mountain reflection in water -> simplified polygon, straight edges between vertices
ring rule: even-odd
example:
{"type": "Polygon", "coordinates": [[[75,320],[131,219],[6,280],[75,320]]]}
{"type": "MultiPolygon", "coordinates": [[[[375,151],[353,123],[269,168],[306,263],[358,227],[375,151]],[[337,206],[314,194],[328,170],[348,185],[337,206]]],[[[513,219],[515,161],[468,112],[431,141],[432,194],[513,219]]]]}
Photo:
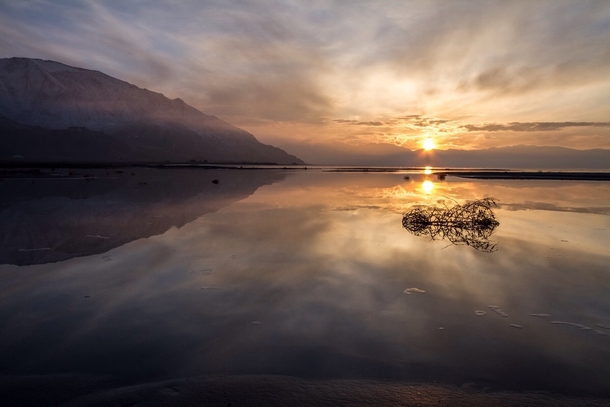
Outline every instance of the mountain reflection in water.
{"type": "Polygon", "coordinates": [[[466,180],[449,177],[428,194],[420,189],[426,174],[368,173],[326,173],[310,170],[286,174],[280,170],[243,172],[239,170],[218,172],[170,170],[125,174],[120,189],[99,178],[93,181],[41,180],[18,189],[11,179],[2,181],[0,188],[12,188],[12,204],[2,206],[3,220],[28,225],[28,236],[36,237],[39,229],[47,240],[27,246],[28,238],[13,244],[5,231],[2,251],[11,244],[13,256],[42,256],[31,261],[43,262],[49,255],[58,262],[26,266],[0,265],[0,374],[17,376],[54,375],[78,372],[89,377],[109,377],[124,385],[198,376],[277,375],[319,380],[350,379],[388,380],[394,383],[430,383],[474,389],[540,391],[610,397],[610,279],[608,275],[610,232],[610,184],[581,182],[466,180]],[[479,251],[434,241],[406,233],[397,220],[416,205],[439,206],[449,198],[464,203],[484,196],[498,198],[494,216],[501,225],[493,231],[498,250],[491,255],[479,251]],[[84,251],[47,253],[17,251],[21,248],[36,248],[62,240],[97,255],[70,257],[84,251]],[[112,234],[120,234],[126,243],[110,249],[112,234]],[[109,239],[88,237],[101,247],[87,248],[86,235],[101,235],[109,239]],[[155,222],[167,222],[155,230],[155,222]]]}
{"type": "Polygon", "coordinates": [[[179,169],[151,169],[134,168],[122,170],[73,170],[86,173],[87,177],[16,179],[4,179],[0,186],[0,264],[30,265],[61,261],[75,257],[104,253],[114,248],[135,240],[161,234],[173,227],[179,228],[203,215],[217,210],[249,196],[261,186],[282,180],[285,176],[282,172],[243,170],[235,171],[179,169]]]}

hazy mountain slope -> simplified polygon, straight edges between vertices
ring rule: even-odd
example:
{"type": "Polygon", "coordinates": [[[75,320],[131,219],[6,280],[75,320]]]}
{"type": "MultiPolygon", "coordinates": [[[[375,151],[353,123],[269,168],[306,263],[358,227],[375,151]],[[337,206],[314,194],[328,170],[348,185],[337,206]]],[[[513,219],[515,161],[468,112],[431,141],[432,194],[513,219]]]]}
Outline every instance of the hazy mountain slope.
{"type": "Polygon", "coordinates": [[[380,166],[398,166],[417,165],[411,163],[416,154],[412,151],[392,144],[379,144],[371,143],[364,146],[356,146],[345,143],[292,143],[286,142],[280,146],[287,151],[298,152],[297,155],[307,162],[313,164],[329,165],[380,166]]]}
{"type": "Polygon", "coordinates": [[[597,169],[610,168],[610,150],[597,149],[589,150],[578,150],[560,147],[518,145],[509,147],[493,148],[482,150],[449,150],[435,152],[435,157],[432,165],[460,167],[473,167],[533,168],[548,169],[573,168],[584,168],[597,169]]]}
{"type": "Polygon", "coordinates": [[[104,162],[113,162],[130,161],[135,158],[135,153],[123,142],[101,132],[82,128],[74,128],[59,130],[21,125],[0,116],[0,144],[1,148],[0,159],[25,160],[39,162],[83,161],[86,157],[87,161],[104,162]]]}
{"type": "Polygon", "coordinates": [[[303,163],[299,159],[279,149],[262,144],[251,134],[227,123],[214,116],[206,115],[179,99],[172,100],[159,93],[144,89],[96,71],[72,67],[56,62],[22,58],[0,59],[0,115],[20,124],[58,130],[63,130],[72,127],[85,127],[90,130],[102,132],[129,146],[134,160],[178,160],[205,159],[211,161],[247,161],[254,162],[303,163]]]}

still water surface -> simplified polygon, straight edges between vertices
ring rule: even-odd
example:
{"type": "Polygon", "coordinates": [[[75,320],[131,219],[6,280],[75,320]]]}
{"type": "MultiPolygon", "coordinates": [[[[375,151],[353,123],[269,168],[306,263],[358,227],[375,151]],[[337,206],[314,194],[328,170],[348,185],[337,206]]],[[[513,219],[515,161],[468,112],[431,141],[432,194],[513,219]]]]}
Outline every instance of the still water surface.
{"type": "Polygon", "coordinates": [[[96,171],[97,179],[4,179],[0,184],[0,355],[2,375],[23,375],[71,373],[110,377],[125,384],[199,375],[285,375],[306,378],[352,378],[481,386],[495,389],[536,390],[610,397],[610,184],[597,182],[467,180],[451,177],[443,181],[422,173],[334,173],[325,171],[138,169],[121,173],[96,171]],[[401,224],[403,214],[418,206],[449,206],[487,197],[496,198],[495,218],[499,223],[490,238],[498,250],[489,252],[409,233],[401,224]]]}

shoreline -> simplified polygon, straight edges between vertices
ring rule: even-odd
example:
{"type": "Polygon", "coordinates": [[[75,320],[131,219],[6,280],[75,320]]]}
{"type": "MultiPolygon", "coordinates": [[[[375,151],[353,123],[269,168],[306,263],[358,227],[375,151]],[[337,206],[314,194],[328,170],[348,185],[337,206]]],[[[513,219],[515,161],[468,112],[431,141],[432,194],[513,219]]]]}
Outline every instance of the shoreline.
{"type": "Polygon", "coordinates": [[[479,179],[520,180],[562,180],[585,181],[610,181],[610,172],[580,172],[558,171],[504,171],[500,172],[490,171],[463,171],[455,172],[434,172],[438,177],[453,176],[462,178],[479,179]]]}
{"type": "MultiPolygon", "coordinates": [[[[89,163],[84,162],[26,163],[12,163],[0,162],[0,178],[19,178],[25,175],[40,178],[58,178],[59,174],[49,172],[58,169],[91,169],[149,168],[155,169],[240,170],[253,170],[316,171],[338,173],[421,173],[429,170],[424,167],[387,167],[365,166],[328,166],[304,164],[246,163],[169,163],[147,162],[111,162],[89,163]]],[[[610,170],[591,171],[563,170],[531,170],[483,168],[479,169],[470,169],[434,168],[428,175],[435,176],[442,180],[448,176],[469,179],[502,180],[551,180],[574,181],[610,181],[610,170]]]]}

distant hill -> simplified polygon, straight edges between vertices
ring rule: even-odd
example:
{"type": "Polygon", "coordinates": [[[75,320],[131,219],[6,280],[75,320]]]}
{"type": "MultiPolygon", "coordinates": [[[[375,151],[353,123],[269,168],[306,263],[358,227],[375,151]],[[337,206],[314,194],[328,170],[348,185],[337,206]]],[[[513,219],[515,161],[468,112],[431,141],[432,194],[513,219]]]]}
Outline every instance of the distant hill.
{"type": "Polygon", "coordinates": [[[596,169],[610,169],[610,150],[602,149],[578,150],[562,147],[517,145],[516,146],[478,150],[448,150],[436,152],[431,165],[459,167],[472,167],[470,166],[493,168],[497,167],[510,168],[555,169],[567,168],[596,169]]]}
{"type": "Polygon", "coordinates": [[[507,147],[476,150],[437,150],[430,152],[420,150],[414,151],[391,144],[370,144],[358,147],[343,143],[322,144],[286,143],[282,147],[297,154],[309,163],[327,165],[378,166],[426,166],[451,167],[520,168],[545,169],[576,168],[589,169],[610,169],[610,150],[602,149],[578,150],[560,147],[534,146],[528,146],[522,145],[507,147]]]}
{"type": "Polygon", "coordinates": [[[0,59],[0,161],[13,160],[40,161],[187,161],[276,163],[280,164],[303,163],[300,159],[278,148],[260,143],[253,135],[213,116],[207,115],[188,105],[180,99],[170,99],[159,93],[144,89],[96,71],[72,67],[57,62],[23,58],[0,59]]]}

